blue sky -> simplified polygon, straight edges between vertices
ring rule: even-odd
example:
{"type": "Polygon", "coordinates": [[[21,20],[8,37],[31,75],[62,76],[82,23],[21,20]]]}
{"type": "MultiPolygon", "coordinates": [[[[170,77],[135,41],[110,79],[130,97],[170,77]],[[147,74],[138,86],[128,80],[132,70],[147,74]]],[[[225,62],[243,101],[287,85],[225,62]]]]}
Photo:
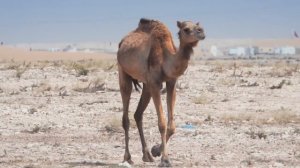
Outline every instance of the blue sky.
{"type": "Polygon", "coordinates": [[[290,38],[293,29],[300,31],[300,0],[167,0],[153,0],[149,1],[131,0],[24,0],[0,0],[0,40],[10,44],[19,43],[58,42],[103,42],[107,41],[118,42],[125,35],[136,27],[140,18],[145,17],[161,20],[169,27],[175,38],[177,30],[176,23],[177,20],[186,20],[199,21],[203,26],[206,32],[208,38],[290,38]]]}

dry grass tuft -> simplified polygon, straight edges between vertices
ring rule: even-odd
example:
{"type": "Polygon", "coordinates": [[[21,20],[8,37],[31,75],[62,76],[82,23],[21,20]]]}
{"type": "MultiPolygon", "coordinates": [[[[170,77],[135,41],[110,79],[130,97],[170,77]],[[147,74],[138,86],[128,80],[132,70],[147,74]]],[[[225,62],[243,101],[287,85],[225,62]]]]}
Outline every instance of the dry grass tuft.
{"type": "Polygon", "coordinates": [[[122,124],[122,120],[119,116],[117,117],[118,116],[113,116],[113,118],[112,116],[105,127],[105,130],[109,133],[119,132],[119,133],[123,131],[122,124]]]}
{"type": "Polygon", "coordinates": [[[230,114],[226,113],[228,114],[223,114],[221,117],[221,121],[222,119],[225,123],[234,122],[243,122],[253,120],[254,115],[242,113],[230,114]]]}
{"type": "Polygon", "coordinates": [[[296,73],[299,72],[299,63],[294,63],[287,61],[278,61],[271,65],[272,67],[271,71],[267,74],[270,75],[272,77],[283,77],[292,76],[296,73]]]}
{"type": "Polygon", "coordinates": [[[17,70],[21,65],[14,62],[10,64],[6,67],[6,69],[11,70],[17,70]]]}
{"type": "Polygon", "coordinates": [[[22,63],[24,64],[17,66],[15,70],[16,70],[16,77],[20,79],[22,75],[23,73],[24,75],[24,72],[28,70],[31,66],[31,62],[28,63],[24,62],[22,63]]]}
{"type": "Polygon", "coordinates": [[[213,64],[213,68],[210,69],[209,72],[214,72],[223,73],[225,70],[226,69],[224,64],[220,62],[216,61],[214,65],[213,64]]]}
{"type": "Polygon", "coordinates": [[[229,78],[220,78],[217,82],[218,85],[230,86],[228,87],[232,86],[235,86],[236,84],[236,79],[228,77],[229,78]]]}
{"type": "Polygon", "coordinates": [[[16,71],[16,77],[20,79],[22,75],[27,69],[25,68],[17,68],[16,71]]]}
{"type": "Polygon", "coordinates": [[[51,87],[48,81],[45,81],[41,83],[36,87],[35,91],[37,91],[39,93],[43,93],[47,91],[50,91],[51,89],[51,87]]]}
{"type": "Polygon", "coordinates": [[[49,132],[51,129],[51,127],[47,125],[39,126],[41,125],[34,125],[34,127],[29,130],[24,130],[20,132],[34,134],[41,132],[46,133],[44,132],[49,132]]]}
{"type": "Polygon", "coordinates": [[[106,89],[105,83],[103,79],[99,78],[95,78],[97,79],[92,80],[88,83],[84,82],[81,82],[77,83],[75,87],[73,87],[73,90],[79,92],[89,93],[93,93],[97,91],[101,91],[106,89]]]}
{"type": "MultiPolygon", "coordinates": [[[[123,132],[122,119],[120,116],[120,115],[116,116],[112,116],[108,121],[107,126],[106,124],[105,129],[108,133],[112,133],[116,132],[120,133],[123,132]]],[[[135,129],[137,128],[136,123],[134,117],[134,113],[130,112],[129,111],[129,115],[128,115],[130,123],[130,128],[134,128],[135,129]]]]}
{"type": "Polygon", "coordinates": [[[211,103],[212,101],[210,98],[203,94],[203,95],[196,97],[193,99],[193,103],[198,104],[202,104],[203,105],[211,103]]]}
{"type": "Polygon", "coordinates": [[[300,116],[295,112],[285,108],[280,108],[280,109],[268,112],[264,112],[258,115],[257,113],[242,113],[228,114],[224,114],[221,118],[225,123],[236,122],[249,122],[251,123],[260,125],[261,124],[281,124],[296,123],[300,123],[300,116]]]}
{"type": "Polygon", "coordinates": [[[86,66],[82,64],[75,63],[72,65],[75,70],[76,71],[78,76],[87,76],[89,71],[86,66]]]}
{"type": "Polygon", "coordinates": [[[259,139],[257,138],[262,139],[266,139],[267,138],[267,134],[263,131],[259,131],[251,130],[250,131],[246,131],[245,133],[250,136],[251,139],[259,139]]]}
{"type": "Polygon", "coordinates": [[[300,123],[300,117],[296,112],[292,111],[289,109],[283,108],[281,108],[277,110],[272,112],[272,115],[270,112],[270,117],[267,121],[267,123],[277,123],[281,124],[294,123],[300,123]]]}

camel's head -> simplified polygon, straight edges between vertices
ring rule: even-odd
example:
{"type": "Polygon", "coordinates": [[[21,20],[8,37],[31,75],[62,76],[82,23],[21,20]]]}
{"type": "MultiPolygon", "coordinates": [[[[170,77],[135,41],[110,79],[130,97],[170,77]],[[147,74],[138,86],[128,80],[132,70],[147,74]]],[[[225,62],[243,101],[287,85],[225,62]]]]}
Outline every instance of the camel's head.
{"type": "Polygon", "coordinates": [[[196,43],[201,40],[204,40],[205,38],[204,30],[203,29],[199,24],[200,23],[194,23],[190,21],[182,21],[184,22],[177,21],[177,25],[179,29],[180,29],[178,34],[179,36],[180,41],[182,42],[189,43],[187,44],[192,43],[190,44],[196,43]]]}

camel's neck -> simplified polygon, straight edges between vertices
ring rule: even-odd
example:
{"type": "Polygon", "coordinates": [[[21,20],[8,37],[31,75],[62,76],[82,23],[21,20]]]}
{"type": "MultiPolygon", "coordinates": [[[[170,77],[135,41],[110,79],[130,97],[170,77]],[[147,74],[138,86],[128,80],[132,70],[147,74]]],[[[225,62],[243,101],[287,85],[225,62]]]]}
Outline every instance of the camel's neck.
{"type": "Polygon", "coordinates": [[[188,66],[188,63],[193,52],[193,46],[194,48],[195,44],[183,44],[181,43],[175,55],[169,55],[166,59],[165,63],[163,67],[164,73],[170,78],[176,78],[180,76],[184,73],[188,66]]]}
{"type": "Polygon", "coordinates": [[[184,60],[184,59],[189,60],[191,55],[193,54],[193,47],[197,44],[184,44],[180,43],[179,49],[177,53],[176,52],[176,57],[177,57],[184,60]]]}

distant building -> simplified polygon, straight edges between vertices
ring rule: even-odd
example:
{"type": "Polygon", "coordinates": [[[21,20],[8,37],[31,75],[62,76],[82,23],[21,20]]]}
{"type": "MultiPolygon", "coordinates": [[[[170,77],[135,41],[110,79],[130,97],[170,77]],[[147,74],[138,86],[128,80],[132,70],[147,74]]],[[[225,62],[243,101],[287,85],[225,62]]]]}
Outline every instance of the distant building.
{"type": "Polygon", "coordinates": [[[235,48],[231,48],[228,50],[228,54],[231,56],[237,56],[241,57],[252,56],[256,55],[258,52],[258,47],[237,47],[235,48]]]}
{"type": "Polygon", "coordinates": [[[217,47],[214,45],[212,47],[211,45],[210,51],[211,55],[215,57],[218,56],[218,52],[219,52],[217,47]]]}
{"type": "Polygon", "coordinates": [[[277,55],[295,55],[296,53],[296,48],[292,46],[287,46],[283,47],[275,48],[274,53],[277,55]]]}
{"type": "Polygon", "coordinates": [[[246,49],[243,47],[238,47],[236,48],[230,48],[228,53],[230,54],[228,55],[235,56],[246,56],[246,49]]]}
{"type": "Polygon", "coordinates": [[[282,47],[282,49],[281,54],[284,55],[295,55],[296,53],[296,48],[294,47],[288,46],[286,47],[282,47]]]}
{"type": "Polygon", "coordinates": [[[64,52],[77,52],[77,48],[71,45],[66,46],[64,49],[61,50],[64,52]]]}
{"type": "Polygon", "coordinates": [[[300,55],[300,48],[296,48],[296,54],[299,55],[300,55]]]}
{"type": "Polygon", "coordinates": [[[271,55],[275,54],[275,49],[271,47],[260,47],[258,53],[259,54],[264,54],[271,55]]]}
{"type": "Polygon", "coordinates": [[[49,48],[48,51],[53,52],[58,52],[62,50],[59,48],[49,48]]]}

